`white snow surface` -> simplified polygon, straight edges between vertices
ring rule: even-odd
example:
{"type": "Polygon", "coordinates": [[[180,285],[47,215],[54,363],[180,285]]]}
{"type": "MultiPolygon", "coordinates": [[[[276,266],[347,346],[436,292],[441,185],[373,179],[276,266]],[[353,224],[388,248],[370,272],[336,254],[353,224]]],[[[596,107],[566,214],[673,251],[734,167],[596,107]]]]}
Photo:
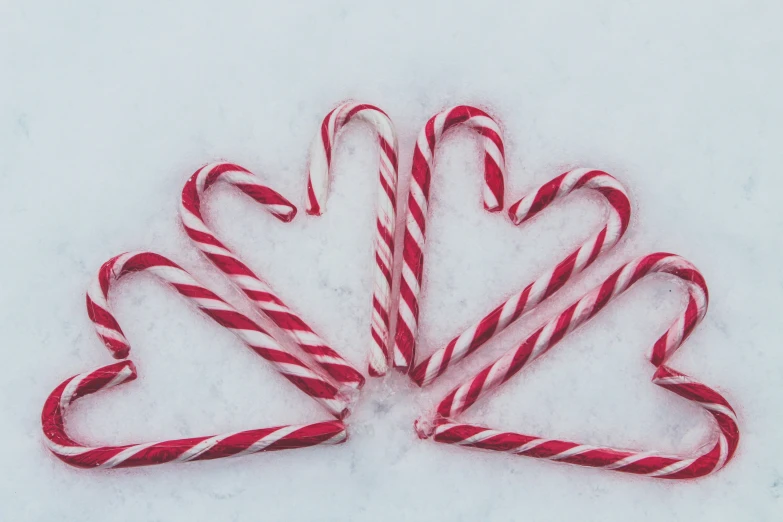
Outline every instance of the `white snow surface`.
{"type": "MultiPolygon", "coordinates": [[[[783,8],[778,1],[396,2],[4,2],[0,10],[0,224],[0,320],[3,348],[0,375],[0,521],[187,520],[601,520],[783,520],[783,321],[783,276],[781,143],[783,139],[783,8]],[[405,200],[415,137],[430,115],[456,103],[476,104],[497,117],[504,131],[508,166],[507,205],[555,175],[577,166],[599,167],[615,175],[632,194],[634,216],[628,233],[617,248],[548,302],[429,388],[421,390],[397,374],[369,381],[350,419],[347,444],[230,459],[112,471],[87,471],[68,467],[43,446],[39,412],[48,393],[65,378],[113,361],[94,333],[84,306],[84,292],[103,260],[127,250],[152,250],[170,257],[245,311],[248,304],[190,244],[177,219],[182,183],[204,162],[226,159],[248,167],[300,208],[295,221],[283,225],[238,191],[220,186],[208,198],[207,215],[225,241],[328,341],[364,370],[369,334],[377,144],[369,128],[353,124],[340,136],[327,212],[319,219],[304,214],[307,149],[327,111],[349,97],[379,105],[394,119],[400,137],[401,203],[405,200]],[[671,361],[672,366],[722,391],[738,411],[742,438],[735,458],[722,472],[696,481],[664,481],[419,441],[411,423],[456,385],[627,261],[655,250],[679,253],[701,268],[712,292],[708,317],[671,361]]],[[[324,410],[272,371],[267,364],[169,289],[142,275],[119,285],[110,300],[130,341],[140,377],[129,385],[79,401],[66,419],[70,434],[84,443],[116,445],[329,419],[324,410]]],[[[681,310],[685,293],[670,278],[649,277],[463,418],[494,427],[588,443],[688,454],[710,440],[714,427],[705,412],[650,383],[649,346],[681,310]]],[[[463,129],[448,137],[436,157],[422,305],[421,353],[430,353],[558,260],[599,227],[605,212],[600,200],[580,191],[531,222],[514,228],[504,213],[488,214],[480,207],[481,157],[477,138],[463,129]]]]}

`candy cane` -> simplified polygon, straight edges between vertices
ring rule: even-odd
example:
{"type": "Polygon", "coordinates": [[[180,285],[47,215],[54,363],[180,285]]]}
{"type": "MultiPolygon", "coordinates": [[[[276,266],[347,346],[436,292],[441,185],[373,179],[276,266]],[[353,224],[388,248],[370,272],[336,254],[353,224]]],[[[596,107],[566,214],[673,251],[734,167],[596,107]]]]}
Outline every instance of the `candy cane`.
{"type": "Polygon", "coordinates": [[[283,426],[227,433],[219,435],[118,446],[86,446],[76,442],[67,435],[64,424],[64,415],[70,404],[78,398],[134,380],[137,375],[132,361],[122,361],[71,377],[58,386],[46,400],[42,413],[42,423],[46,446],[59,458],[70,465],[82,468],[119,468],[177,462],[184,462],[241,456],[260,452],[343,443],[347,437],[345,426],[339,421],[323,422],[298,426],[283,426]]]}
{"type": "Polygon", "coordinates": [[[375,106],[347,101],[331,111],[322,122],[320,133],[315,138],[311,147],[307,194],[307,213],[313,215],[322,215],[328,195],[329,175],[334,144],[339,131],[352,120],[362,120],[372,125],[377,134],[380,147],[379,177],[381,186],[378,192],[375,244],[375,272],[372,305],[372,321],[371,328],[372,342],[370,346],[369,373],[374,376],[384,375],[388,367],[389,321],[391,310],[391,293],[398,172],[396,131],[388,115],[375,106]]]}
{"type": "Polygon", "coordinates": [[[732,458],[739,441],[738,422],[733,408],[718,392],[663,364],[677,350],[705,315],[708,302],[708,291],[703,277],[691,263],[674,254],[656,253],[638,259],[617,270],[604,282],[539,329],[517,348],[508,352],[469,381],[456,388],[440,402],[434,419],[423,418],[415,427],[422,438],[433,435],[436,442],[480,448],[618,471],[671,479],[696,478],[719,470],[732,458]],[[675,457],[646,452],[626,451],[499,431],[455,422],[451,419],[462,413],[479,399],[506,382],[525,366],[546,352],[567,334],[597,314],[608,302],[645,276],[653,273],[665,273],[675,276],[685,283],[688,293],[688,302],[685,310],[653,346],[650,360],[657,368],[652,382],[702,406],[715,420],[719,429],[718,439],[709,448],[691,457],[675,457]]]}
{"type": "Polygon", "coordinates": [[[491,212],[502,210],[504,194],[504,148],[498,124],[485,111],[469,106],[457,106],[441,112],[430,119],[420,133],[414,151],[410,192],[408,198],[408,208],[404,238],[402,274],[394,352],[394,367],[407,372],[414,361],[419,308],[418,299],[422,280],[424,257],[423,250],[426,234],[426,219],[428,208],[431,176],[434,164],[435,149],[445,133],[460,124],[465,124],[481,135],[484,152],[484,178],[483,199],[485,209],[491,212]]]}
{"type": "Polygon", "coordinates": [[[552,295],[566,284],[568,280],[585,270],[602,254],[612,249],[627,230],[631,213],[630,201],[624,188],[614,177],[600,170],[580,168],[565,173],[553,179],[512,205],[509,210],[509,215],[514,223],[518,225],[533,217],[555,201],[579,189],[592,189],[607,201],[608,216],[604,227],[553,268],[493,310],[442,348],[417,365],[411,372],[411,377],[420,387],[429,384],[445,372],[448,368],[476,350],[515,321],[552,295]]]}
{"type": "Polygon", "coordinates": [[[183,188],[180,209],[180,217],[186,232],[203,254],[235,284],[254,304],[257,308],[269,318],[344,389],[359,389],[364,383],[364,378],[352,365],[326,344],[303,320],[284,304],[274,291],[220,241],[205,223],[200,210],[205,192],[218,181],[226,182],[238,188],[269,209],[275,216],[284,221],[292,220],[296,209],[279,194],[260,184],[258,179],[246,169],[230,163],[213,163],[200,168],[190,177],[183,188]]]}
{"type": "Polygon", "coordinates": [[[348,413],[348,399],[341,395],[333,384],[312,370],[300,360],[283,349],[270,335],[251,319],[242,314],[220,297],[200,284],[178,265],[162,256],[151,252],[132,252],[117,256],[104,263],[88,290],[86,299],[88,314],[94,325],[99,336],[116,358],[128,357],[130,345],[108,305],[108,294],[113,284],[127,274],[142,271],[148,272],[175,289],[179,293],[193,301],[199,309],[222,326],[233,332],[250,348],[275,366],[278,372],[307,394],[317,400],[338,418],[344,418],[348,413]]]}

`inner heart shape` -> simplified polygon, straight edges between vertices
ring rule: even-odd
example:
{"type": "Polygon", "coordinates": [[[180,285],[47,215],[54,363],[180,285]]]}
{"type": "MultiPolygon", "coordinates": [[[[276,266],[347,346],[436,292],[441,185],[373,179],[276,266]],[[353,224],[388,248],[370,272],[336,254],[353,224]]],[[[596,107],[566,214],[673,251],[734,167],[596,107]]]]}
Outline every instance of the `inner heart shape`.
{"type": "MultiPolygon", "coordinates": [[[[511,453],[662,478],[695,478],[719,470],[732,458],[739,440],[736,412],[719,393],[664,364],[705,316],[708,298],[706,283],[694,266],[676,255],[659,253],[645,256],[620,268],[602,284],[537,330],[532,336],[445,397],[434,414],[420,418],[415,424],[418,435],[438,442],[511,453]],[[693,457],[679,457],[604,448],[489,429],[458,422],[457,417],[486,394],[491,393],[569,333],[599,312],[609,301],[649,273],[669,273],[688,286],[688,307],[653,347],[651,361],[657,368],[652,382],[702,406],[715,419],[719,432],[715,443],[693,457]]],[[[129,359],[69,378],[50,394],[41,417],[48,447],[57,457],[74,466],[110,468],[209,459],[346,441],[347,433],[342,421],[366,378],[313,331],[265,282],[222,243],[204,221],[201,210],[206,191],[219,180],[238,188],[283,222],[293,219],[297,210],[288,200],[259,181],[250,171],[234,163],[218,162],[199,168],[184,185],[179,212],[185,231],[202,253],[234,283],[261,313],[265,315],[309,357],[307,363],[290,353],[256,323],[162,255],[146,252],[123,254],[105,262],[87,294],[87,308],[99,336],[117,359],[128,357],[130,346],[108,305],[109,288],[124,275],[142,271],[155,275],[219,324],[227,328],[301,390],[322,404],[337,420],[299,426],[282,426],[204,437],[121,446],[91,447],[77,443],[65,434],[64,413],[75,399],[136,379],[136,369],[129,359]]],[[[437,144],[449,130],[463,124],[481,135],[484,152],[484,207],[491,212],[504,208],[505,149],[500,126],[487,112],[462,104],[434,115],[420,133],[414,151],[401,267],[397,325],[392,362],[420,386],[426,386],[556,292],[618,243],[629,226],[631,209],[626,190],[614,177],[600,170],[580,168],[561,174],[511,205],[508,215],[517,226],[577,189],[589,189],[601,195],[608,209],[605,225],[566,258],[423,361],[415,360],[430,184],[437,144]]],[[[376,106],[346,101],[327,114],[311,148],[307,190],[307,212],[317,216],[325,209],[333,148],[339,131],[351,121],[361,120],[373,126],[379,142],[379,187],[375,243],[375,273],[368,371],[374,377],[386,373],[389,356],[398,162],[397,138],[390,117],[376,106]]]]}

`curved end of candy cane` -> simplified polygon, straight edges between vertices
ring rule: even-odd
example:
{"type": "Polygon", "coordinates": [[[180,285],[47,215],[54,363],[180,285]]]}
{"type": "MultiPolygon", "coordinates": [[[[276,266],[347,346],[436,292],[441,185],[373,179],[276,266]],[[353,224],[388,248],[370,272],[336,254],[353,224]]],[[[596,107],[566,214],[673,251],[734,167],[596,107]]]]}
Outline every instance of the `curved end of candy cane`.
{"type": "Polygon", "coordinates": [[[371,360],[368,365],[368,372],[371,377],[381,377],[385,375],[388,371],[388,364],[386,360],[377,360],[375,361],[371,360]]]}
{"type": "Polygon", "coordinates": [[[51,441],[57,442],[56,437],[64,437],[64,429],[62,429],[62,413],[72,402],[80,397],[132,381],[137,378],[136,367],[132,361],[126,360],[101,367],[86,373],[78,374],[65,380],[50,393],[44,405],[41,417],[45,436],[51,441]]]}

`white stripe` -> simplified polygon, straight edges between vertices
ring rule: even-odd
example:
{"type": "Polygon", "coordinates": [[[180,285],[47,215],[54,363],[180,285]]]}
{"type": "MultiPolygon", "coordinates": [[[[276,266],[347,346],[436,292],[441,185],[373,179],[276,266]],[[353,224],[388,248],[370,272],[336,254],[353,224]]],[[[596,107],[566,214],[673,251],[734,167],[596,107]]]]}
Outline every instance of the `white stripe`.
{"type": "Polygon", "coordinates": [[[669,475],[679,472],[691,465],[697,459],[691,458],[693,459],[687,459],[676,462],[659,470],[648,473],[647,476],[658,477],[662,476],[669,475]]]}
{"type": "MultiPolygon", "coordinates": [[[[454,363],[462,359],[467,352],[476,334],[477,329],[481,323],[476,323],[466,330],[458,337],[453,350],[450,363],[454,363]]],[[[442,352],[446,349],[442,349],[438,351],[442,352]]]]}
{"type": "Polygon", "coordinates": [[[237,457],[259,452],[265,449],[276,442],[302,427],[303,426],[285,426],[274,431],[259,439],[247,448],[244,450],[232,456],[237,457]]]}
{"type": "Polygon", "coordinates": [[[730,409],[723,405],[714,403],[700,403],[702,407],[711,411],[717,412],[722,414],[730,418],[735,424],[739,424],[738,418],[734,412],[730,409]]]}
{"type": "Polygon", "coordinates": [[[230,275],[232,281],[241,288],[247,290],[268,293],[274,295],[270,287],[266,283],[255,277],[251,276],[238,274],[239,275],[230,275]]]}
{"type": "Polygon", "coordinates": [[[453,109],[453,108],[441,112],[436,115],[433,120],[433,128],[435,140],[435,145],[437,148],[437,144],[440,140],[444,131],[445,122],[447,118],[453,109]]]}
{"type": "Polygon", "coordinates": [[[514,205],[516,205],[515,210],[513,222],[517,225],[519,225],[529,213],[532,205],[535,200],[536,195],[540,189],[540,186],[539,188],[517,201],[514,205]]]}
{"type": "Polygon", "coordinates": [[[433,155],[429,147],[429,144],[426,133],[426,126],[419,134],[417,139],[416,146],[421,153],[427,165],[431,168],[433,155]]]}
{"type": "Polygon", "coordinates": [[[486,429],[484,430],[464,439],[460,441],[456,442],[456,444],[461,445],[470,445],[481,442],[500,434],[501,432],[493,430],[486,429]]]}
{"type": "Polygon", "coordinates": [[[557,461],[566,459],[573,456],[585,453],[592,450],[597,449],[596,447],[587,445],[579,445],[564,451],[558,454],[548,457],[548,460],[552,460],[557,461]]]}
{"type": "Polygon", "coordinates": [[[209,229],[203,221],[192,213],[181,203],[180,206],[180,219],[185,227],[210,235],[213,235],[212,231],[209,229]]]}
{"type": "Polygon", "coordinates": [[[163,265],[158,265],[147,268],[148,271],[168,283],[173,285],[176,284],[195,286],[202,287],[191,276],[181,269],[163,265]]]}
{"type": "Polygon", "coordinates": [[[200,169],[196,175],[196,186],[199,197],[203,196],[206,180],[210,172],[215,168],[223,164],[225,162],[214,162],[204,166],[200,169]]]}
{"type": "Polygon", "coordinates": [[[467,125],[476,129],[486,128],[491,130],[500,136],[500,129],[494,120],[487,116],[481,115],[474,115],[465,121],[465,125],[467,125]]]}
{"type": "Polygon", "coordinates": [[[426,385],[432,382],[436,375],[441,365],[445,351],[446,350],[439,350],[432,355],[427,364],[423,381],[422,385],[426,385]]]}
{"type": "Polygon", "coordinates": [[[508,299],[504,304],[498,320],[498,324],[496,330],[493,335],[495,335],[509,325],[522,296],[522,293],[517,293],[508,299]]]}
{"type": "MultiPolygon", "coordinates": [[[[418,281],[415,274],[412,271],[410,265],[404,263],[402,267],[402,277],[403,279],[410,289],[415,299],[420,293],[420,289],[418,281]]],[[[405,300],[403,299],[401,302],[405,300]]]]}
{"type": "Polygon", "coordinates": [[[536,447],[541,445],[549,441],[551,439],[546,439],[538,438],[540,439],[535,439],[516,448],[509,450],[511,453],[518,454],[523,454],[531,450],[536,447]]]}
{"type": "Polygon", "coordinates": [[[234,255],[230,251],[223,247],[209,243],[193,240],[196,245],[203,253],[208,254],[212,254],[224,256],[229,258],[236,259],[234,255]]]}
{"type": "Polygon", "coordinates": [[[725,466],[728,456],[728,442],[725,436],[721,433],[718,440],[719,448],[719,457],[717,463],[711,472],[717,471],[721,469],[725,466]]]}
{"type": "Polygon", "coordinates": [[[73,377],[63,390],[59,402],[61,411],[64,413],[67,408],[71,403],[80,383],[92,372],[87,372],[73,377]]]}
{"type": "Polygon", "coordinates": [[[553,275],[552,270],[545,275],[541,277],[534,282],[528,295],[528,298],[523,309],[523,313],[528,311],[540,303],[553,275]]]}
{"type": "Polygon", "coordinates": [[[117,374],[117,375],[105,385],[104,385],[102,389],[108,389],[123,383],[134,374],[130,366],[124,366],[117,374]]]}
{"type": "Polygon", "coordinates": [[[413,337],[414,343],[416,338],[417,328],[417,322],[414,316],[412,311],[408,305],[402,298],[399,302],[398,312],[398,316],[409,329],[413,337]]]}
{"type": "Polygon", "coordinates": [[[106,337],[128,345],[129,343],[125,337],[121,333],[116,330],[109,328],[94,322],[93,324],[95,329],[99,336],[106,337]]]}
{"type": "Polygon", "coordinates": [[[221,441],[242,431],[238,431],[236,432],[217,435],[208,439],[204,440],[190,448],[171,461],[172,462],[186,462],[195,459],[200,455],[211,449],[221,441]]]}
{"type": "Polygon", "coordinates": [[[147,448],[156,444],[156,442],[146,443],[132,446],[118,453],[97,467],[99,469],[108,469],[113,468],[121,464],[133,456],[147,448]]]}
{"type": "Polygon", "coordinates": [[[531,354],[526,362],[528,364],[537,358],[548,349],[552,336],[556,328],[558,323],[557,319],[555,319],[546,324],[537,339],[531,354]]]}
{"type": "Polygon", "coordinates": [[[193,297],[188,298],[192,300],[199,306],[207,309],[227,311],[236,312],[236,309],[221,299],[219,298],[193,297]]]}
{"type": "Polygon", "coordinates": [[[91,451],[97,448],[77,446],[68,446],[60,445],[54,442],[46,436],[44,442],[48,449],[54,453],[67,457],[77,456],[91,451]]]}
{"type": "Polygon", "coordinates": [[[630,465],[640,460],[651,457],[656,455],[642,452],[633,454],[614,462],[614,463],[603,466],[603,469],[614,470],[622,468],[630,465]]]}

